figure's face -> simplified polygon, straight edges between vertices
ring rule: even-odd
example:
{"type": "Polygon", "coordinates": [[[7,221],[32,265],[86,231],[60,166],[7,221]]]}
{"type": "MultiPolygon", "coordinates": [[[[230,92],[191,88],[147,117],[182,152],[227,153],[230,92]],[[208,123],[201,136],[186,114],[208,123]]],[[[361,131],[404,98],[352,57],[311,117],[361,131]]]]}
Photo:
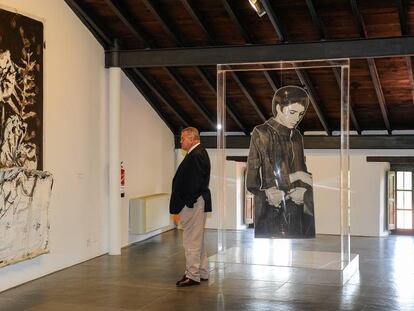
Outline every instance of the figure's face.
{"type": "Polygon", "coordinates": [[[277,112],[276,121],[277,121],[288,128],[295,128],[301,120],[305,112],[305,107],[302,105],[298,103],[293,103],[287,106],[286,106],[281,109],[279,104],[276,107],[277,112]]]}
{"type": "Polygon", "coordinates": [[[181,141],[180,139],[181,145],[181,149],[188,151],[194,145],[194,141],[187,132],[183,132],[181,135],[181,141]]]}

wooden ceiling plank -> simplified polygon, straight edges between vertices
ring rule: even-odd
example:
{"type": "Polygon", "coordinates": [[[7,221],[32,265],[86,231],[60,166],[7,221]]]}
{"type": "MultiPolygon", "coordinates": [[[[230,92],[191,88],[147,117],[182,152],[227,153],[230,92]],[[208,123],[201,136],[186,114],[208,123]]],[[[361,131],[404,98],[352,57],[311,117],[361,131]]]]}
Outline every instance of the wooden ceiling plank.
{"type": "Polygon", "coordinates": [[[187,88],[187,83],[181,78],[175,69],[164,67],[166,68],[163,68],[169,76],[175,83],[179,88],[187,97],[191,102],[196,109],[202,114],[204,118],[208,121],[212,128],[216,130],[216,125],[217,127],[216,121],[215,123],[214,118],[209,111],[208,111],[199,98],[188,86],[187,88]]]}
{"type": "Polygon", "coordinates": [[[119,1],[115,2],[112,0],[104,0],[105,2],[108,6],[122,22],[135,37],[135,38],[144,43],[145,47],[148,48],[154,47],[154,45],[143,30],[139,26],[136,21],[133,20],[129,13],[125,9],[120,6],[119,1]]]}
{"type": "MultiPolygon", "coordinates": [[[[384,123],[385,127],[389,134],[391,134],[391,127],[389,119],[389,114],[382,88],[374,58],[367,58],[367,61],[371,78],[377,97],[384,123]]],[[[357,24],[358,29],[360,34],[362,38],[368,38],[368,35],[363,18],[359,10],[356,0],[350,0],[351,7],[354,20],[357,24]]]]}
{"type": "Polygon", "coordinates": [[[172,110],[173,110],[176,115],[185,127],[188,127],[192,123],[187,115],[175,102],[169,95],[160,88],[156,86],[157,82],[153,79],[145,75],[145,73],[135,67],[134,69],[132,69],[135,73],[148,87],[162,102],[172,110]]]}
{"type": "Polygon", "coordinates": [[[74,0],[65,0],[66,4],[71,8],[83,23],[89,30],[101,45],[106,49],[112,46],[113,42],[113,40],[108,36],[106,34],[94,21],[80,5],[74,0]]]}
{"type": "Polygon", "coordinates": [[[200,13],[190,0],[181,0],[181,2],[187,11],[203,32],[209,44],[214,44],[214,36],[211,32],[206,26],[204,19],[200,13]]]}
{"type": "Polygon", "coordinates": [[[154,104],[158,101],[157,100],[146,87],[144,83],[145,82],[140,81],[140,79],[131,73],[130,69],[123,69],[123,70],[126,75],[147,101],[167,126],[172,132],[173,134],[177,135],[178,132],[179,134],[179,129],[176,128],[168,119],[163,112],[159,109],[159,104],[154,104]]]}
{"type": "Polygon", "coordinates": [[[239,87],[242,92],[247,99],[250,104],[254,109],[257,113],[262,121],[265,122],[267,119],[266,114],[256,103],[241,80],[237,72],[232,71],[230,72],[231,76],[239,87]]]}

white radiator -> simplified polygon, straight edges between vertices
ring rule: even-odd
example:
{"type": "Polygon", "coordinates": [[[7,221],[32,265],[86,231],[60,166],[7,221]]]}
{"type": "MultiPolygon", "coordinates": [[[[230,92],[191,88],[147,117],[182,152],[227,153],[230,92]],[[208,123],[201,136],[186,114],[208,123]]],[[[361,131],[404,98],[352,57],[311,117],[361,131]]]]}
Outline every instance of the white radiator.
{"type": "Polygon", "coordinates": [[[129,201],[129,231],[133,234],[145,234],[152,231],[166,227],[170,224],[169,205],[169,201],[170,195],[166,193],[160,193],[151,195],[132,198],[129,201]]]}

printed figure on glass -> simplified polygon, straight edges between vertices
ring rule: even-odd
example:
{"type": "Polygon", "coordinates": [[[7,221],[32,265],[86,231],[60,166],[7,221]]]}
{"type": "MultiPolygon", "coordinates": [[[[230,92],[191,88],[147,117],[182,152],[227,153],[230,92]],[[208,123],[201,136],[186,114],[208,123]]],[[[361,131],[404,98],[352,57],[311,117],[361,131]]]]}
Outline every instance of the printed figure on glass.
{"type": "Polygon", "coordinates": [[[248,191],[254,194],[255,215],[255,238],[311,238],[315,236],[315,229],[312,174],[308,172],[305,160],[302,134],[296,128],[304,116],[309,104],[309,98],[307,92],[302,88],[295,86],[287,86],[279,88],[274,95],[272,102],[273,117],[262,124],[255,127],[252,133],[247,166],[246,186],[248,191]]]}

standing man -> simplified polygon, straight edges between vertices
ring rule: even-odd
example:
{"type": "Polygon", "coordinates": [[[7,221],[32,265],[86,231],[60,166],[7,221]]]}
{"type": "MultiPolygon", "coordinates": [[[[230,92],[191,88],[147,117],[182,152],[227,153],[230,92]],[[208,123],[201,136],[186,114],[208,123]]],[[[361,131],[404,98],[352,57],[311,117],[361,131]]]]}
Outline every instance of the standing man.
{"type": "Polygon", "coordinates": [[[211,170],[209,157],[206,151],[200,144],[200,139],[198,130],[193,127],[189,127],[182,130],[181,135],[181,148],[188,153],[179,166],[172,182],[172,191],[170,203],[170,214],[179,214],[183,230],[183,246],[185,251],[186,267],[184,275],[176,284],[179,287],[199,285],[200,281],[204,281],[208,280],[209,274],[207,256],[204,241],[204,227],[206,219],[206,212],[211,212],[212,208],[211,203],[211,194],[209,188],[210,170],[211,170]]]}

